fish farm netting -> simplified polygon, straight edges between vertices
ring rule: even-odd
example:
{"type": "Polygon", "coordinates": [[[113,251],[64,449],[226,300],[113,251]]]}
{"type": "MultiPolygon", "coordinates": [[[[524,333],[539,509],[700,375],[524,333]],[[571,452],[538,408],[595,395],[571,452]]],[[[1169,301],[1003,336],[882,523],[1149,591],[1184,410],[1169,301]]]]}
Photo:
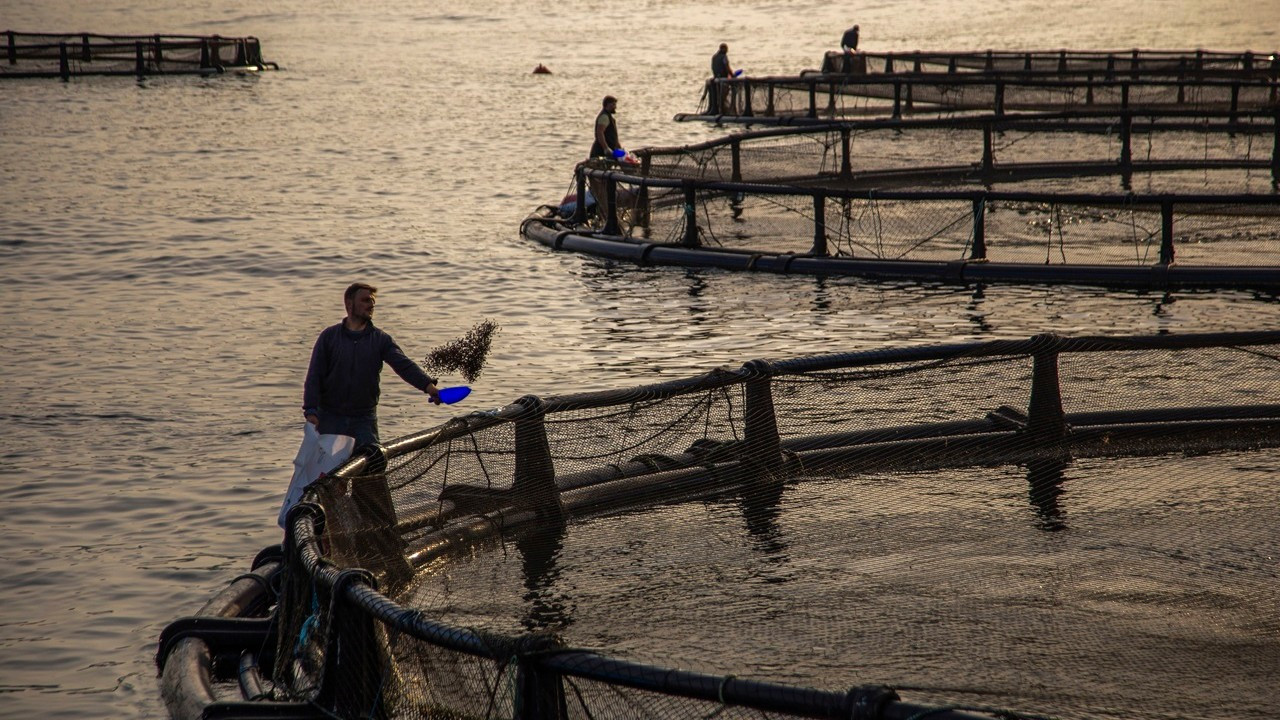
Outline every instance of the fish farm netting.
{"type": "Polygon", "coordinates": [[[720,78],[708,79],[696,113],[677,115],[676,120],[728,120],[765,123],[840,119],[871,115],[946,114],[978,112],[1144,110],[1244,111],[1276,108],[1280,86],[1280,62],[1274,54],[1136,51],[1122,55],[1094,52],[993,52],[981,53],[826,53],[820,71],[804,71],[797,75],[720,78]]]}
{"type": "Polygon", "coordinates": [[[72,76],[95,75],[209,74],[231,69],[246,70],[276,69],[278,65],[263,60],[260,40],[254,37],[236,37],[156,34],[152,35],[107,35],[91,33],[29,33],[5,31],[3,37],[5,60],[0,60],[0,78],[60,77],[65,80],[72,76]]]}
{"type": "Polygon", "coordinates": [[[259,648],[269,677],[259,699],[339,717],[438,718],[690,718],[694,717],[969,718],[1270,718],[1280,697],[1280,546],[1280,332],[1104,338],[1052,336],[756,361],[654,386],[517,401],[372,448],[310,487],[305,502],[291,511],[270,647],[259,648]]]}
{"type": "MultiPolygon", "coordinates": [[[[558,249],[565,243],[563,231],[602,235],[636,243],[745,254],[885,261],[968,262],[1038,266],[1102,266],[1145,270],[1154,266],[1257,268],[1246,282],[1264,281],[1280,265],[1279,198],[1274,187],[1280,175],[1280,139],[1274,114],[1125,114],[1077,116],[1059,114],[901,121],[867,121],[753,131],[684,147],[641,149],[630,162],[593,159],[578,166],[578,194],[592,198],[587,206],[545,207],[525,221],[524,233],[558,249]]],[[[651,260],[650,250],[635,250],[642,260],[651,260]]]]}

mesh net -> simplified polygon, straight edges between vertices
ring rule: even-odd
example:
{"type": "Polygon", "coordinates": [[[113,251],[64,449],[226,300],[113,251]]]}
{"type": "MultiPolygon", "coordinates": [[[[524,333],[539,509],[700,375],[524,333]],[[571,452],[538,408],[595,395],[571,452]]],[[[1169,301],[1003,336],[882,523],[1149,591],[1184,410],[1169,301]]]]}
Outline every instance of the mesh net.
{"type": "MultiPolygon", "coordinates": [[[[611,213],[617,220],[616,234],[640,241],[757,253],[822,255],[838,258],[948,262],[970,259],[1031,265],[1103,265],[1145,267],[1173,258],[1187,266],[1280,267],[1280,244],[1273,229],[1280,204],[1273,190],[1278,154],[1274,117],[1253,116],[1226,123],[1207,116],[1194,120],[1149,115],[1141,118],[1099,117],[1070,119],[1062,117],[907,123],[868,122],[750,132],[687,147],[645,149],[633,165],[591,161],[582,166],[597,202],[590,223],[605,228],[611,213]]],[[[551,207],[544,217],[557,222],[574,218],[551,207]]]]}
{"type": "Polygon", "coordinates": [[[517,402],[498,411],[475,413],[394,442],[380,455],[360,458],[320,484],[292,520],[291,536],[297,550],[280,603],[275,696],[310,700],[343,717],[500,717],[934,717],[1270,717],[1280,688],[1280,536],[1273,520],[1280,493],[1280,333],[1125,338],[1038,338],[765,361],[653,386],[517,402]],[[323,529],[314,537],[310,515],[323,508],[323,529]]]}
{"type": "Polygon", "coordinates": [[[0,78],[9,77],[175,73],[218,72],[227,67],[264,69],[276,65],[263,61],[260,41],[253,37],[194,36],[190,35],[107,35],[87,33],[24,33],[5,31],[0,41],[5,43],[6,62],[0,60],[0,78]]]}

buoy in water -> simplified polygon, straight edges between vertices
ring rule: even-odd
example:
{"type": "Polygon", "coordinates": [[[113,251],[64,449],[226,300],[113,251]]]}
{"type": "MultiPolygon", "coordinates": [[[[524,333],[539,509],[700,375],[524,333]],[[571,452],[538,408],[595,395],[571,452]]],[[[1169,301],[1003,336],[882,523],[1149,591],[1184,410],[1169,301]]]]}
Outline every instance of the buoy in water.
{"type": "Polygon", "coordinates": [[[533,74],[551,74],[551,71],[543,64],[539,63],[533,70],[533,74]]]}

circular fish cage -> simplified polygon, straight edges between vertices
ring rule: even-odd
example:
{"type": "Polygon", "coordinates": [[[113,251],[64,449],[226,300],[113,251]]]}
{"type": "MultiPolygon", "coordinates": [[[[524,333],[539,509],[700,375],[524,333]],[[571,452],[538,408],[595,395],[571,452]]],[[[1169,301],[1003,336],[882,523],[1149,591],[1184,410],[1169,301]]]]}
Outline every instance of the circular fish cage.
{"type": "Polygon", "coordinates": [[[476,412],[363,452],[313,485],[289,514],[285,545],[263,555],[199,616],[175,621],[160,640],[164,694],[174,717],[506,717],[539,718],[732,717],[908,718],[1267,717],[1280,697],[1280,627],[1275,616],[1280,536],[1271,520],[1280,497],[1280,332],[1112,337],[1037,337],[765,360],[655,385],[547,398],[528,396],[496,411],[476,412]]]}

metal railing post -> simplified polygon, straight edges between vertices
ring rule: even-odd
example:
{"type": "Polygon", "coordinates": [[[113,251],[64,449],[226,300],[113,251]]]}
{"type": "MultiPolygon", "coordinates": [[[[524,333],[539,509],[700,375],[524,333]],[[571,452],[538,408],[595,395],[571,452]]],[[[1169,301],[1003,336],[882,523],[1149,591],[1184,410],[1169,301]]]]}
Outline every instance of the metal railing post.
{"type": "Polygon", "coordinates": [[[526,394],[515,402],[528,412],[515,420],[515,461],[512,493],[517,504],[543,515],[563,518],[563,509],[555,481],[555,468],[545,429],[545,402],[536,396],[526,394]]]}
{"type": "Polygon", "coordinates": [[[987,250],[985,242],[985,196],[979,196],[972,199],[973,227],[973,243],[970,255],[970,260],[987,260],[987,250]]]}
{"type": "Polygon", "coordinates": [[[763,360],[754,360],[744,364],[743,369],[750,374],[745,384],[744,434],[746,445],[745,455],[747,462],[766,475],[780,473],[783,462],[781,446],[771,388],[772,369],[769,363],[763,360]]]}
{"type": "Polygon", "coordinates": [[[840,176],[844,180],[848,180],[852,178],[851,159],[851,130],[847,127],[841,127],[841,150],[842,154],[840,176]]]}
{"type": "Polygon", "coordinates": [[[1067,426],[1063,409],[1058,364],[1060,338],[1052,334],[1042,334],[1032,338],[1033,342],[1040,347],[1033,354],[1033,375],[1025,433],[1029,441],[1036,445],[1060,441],[1067,436],[1067,426]]]}
{"type": "Polygon", "coordinates": [[[730,141],[731,157],[731,181],[736,182],[741,182],[742,178],[741,167],[740,144],[740,138],[733,136],[730,141]]]}
{"type": "MultiPolygon", "coordinates": [[[[605,197],[603,201],[604,217],[604,226],[601,231],[607,235],[621,235],[618,217],[617,200],[617,182],[612,173],[608,173],[605,179],[605,197]]],[[[598,206],[601,199],[597,199],[598,206]]]]}
{"type": "Polygon", "coordinates": [[[813,196],[814,216],[813,245],[808,254],[819,256],[828,256],[826,227],[825,220],[825,211],[826,195],[820,192],[816,192],[813,196]]]}
{"type": "Polygon", "coordinates": [[[983,146],[982,169],[983,173],[987,174],[992,172],[994,167],[993,135],[993,131],[990,123],[984,123],[983,128],[983,146]]]}
{"type": "Polygon", "coordinates": [[[1169,199],[1164,199],[1161,204],[1161,237],[1160,264],[1167,265],[1174,262],[1175,252],[1173,236],[1173,201],[1169,199]]]}
{"type": "Polygon", "coordinates": [[[682,183],[684,198],[684,213],[685,225],[682,245],[686,247],[699,247],[696,207],[696,191],[692,180],[686,178],[682,183]]]}
{"type": "Polygon", "coordinates": [[[577,200],[571,221],[575,224],[580,224],[585,223],[587,217],[586,204],[587,187],[585,170],[584,165],[580,164],[575,168],[576,186],[576,196],[577,200]]]}

